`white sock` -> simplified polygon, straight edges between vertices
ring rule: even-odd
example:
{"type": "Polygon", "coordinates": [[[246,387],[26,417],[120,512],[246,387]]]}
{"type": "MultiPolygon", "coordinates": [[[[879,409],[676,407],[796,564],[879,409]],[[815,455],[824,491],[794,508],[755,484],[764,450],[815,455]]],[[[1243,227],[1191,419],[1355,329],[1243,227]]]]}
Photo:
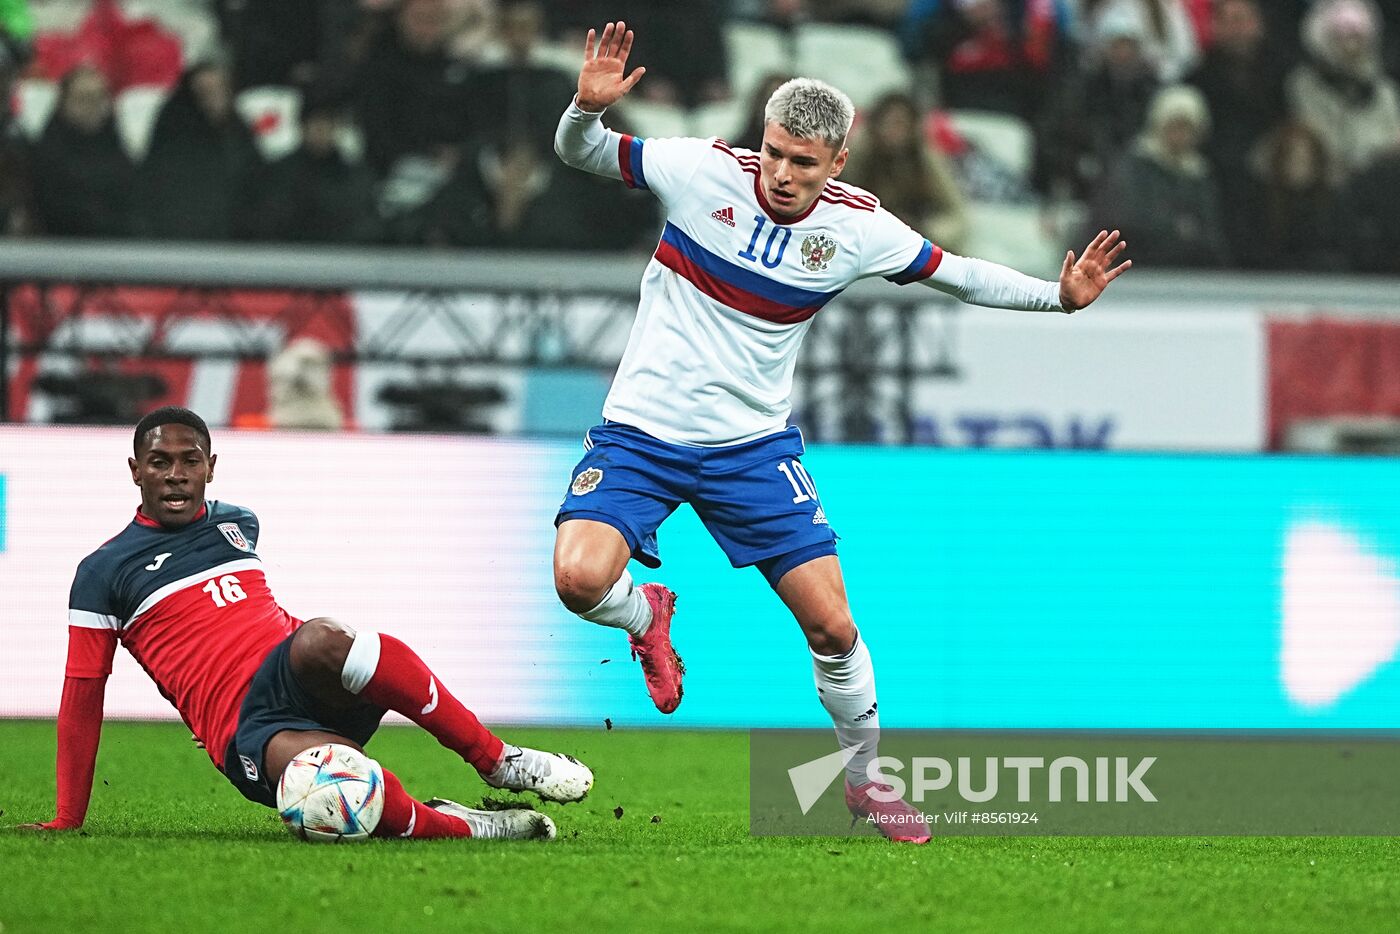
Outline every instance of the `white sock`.
{"type": "Polygon", "coordinates": [[[855,753],[846,765],[847,778],[853,786],[870,782],[867,771],[870,761],[877,756],[879,722],[872,659],[858,632],[852,649],[841,656],[824,656],[813,653],[813,671],[820,701],[833,720],[839,745],[842,750],[855,749],[855,753]]]}
{"type": "Polygon", "coordinates": [[[651,606],[644,595],[634,585],[630,574],[625,568],[621,576],[608,591],[598,605],[579,615],[584,619],[603,625],[620,629],[639,637],[645,633],[651,624],[652,616],[651,606]]]}

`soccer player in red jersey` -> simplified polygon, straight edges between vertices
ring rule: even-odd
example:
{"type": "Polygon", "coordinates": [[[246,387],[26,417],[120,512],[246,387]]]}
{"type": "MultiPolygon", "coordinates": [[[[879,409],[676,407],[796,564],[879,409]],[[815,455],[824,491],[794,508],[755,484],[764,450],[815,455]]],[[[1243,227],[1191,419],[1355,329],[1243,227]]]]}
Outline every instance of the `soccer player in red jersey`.
{"type": "MultiPolygon", "coordinates": [[[[331,742],[362,749],[388,709],[402,713],[472,765],[489,785],[561,802],[581,800],[592,786],[592,771],[572,757],[512,746],[491,733],[443,685],[413,650],[390,635],[355,630],[328,618],[299,621],[275,602],[255,550],[260,526],[251,510],[203,498],[216,464],[207,427],[195,412],[171,405],[148,414],[136,427],[130,477],[141,490],[141,505],[130,525],[79,564],[70,596],[68,658],[58,721],[57,818],[29,829],[60,830],[82,827],[89,804],[100,734],[106,680],[119,642],[134,656],[181,715],[212,760],[246,798],[274,808],[276,785],[288,763],[303,750],[331,742]]],[[[549,817],[524,808],[481,812],[444,800],[417,802],[385,768],[385,805],[375,835],[420,838],[463,837],[553,838],[556,829],[549,817]]]]}

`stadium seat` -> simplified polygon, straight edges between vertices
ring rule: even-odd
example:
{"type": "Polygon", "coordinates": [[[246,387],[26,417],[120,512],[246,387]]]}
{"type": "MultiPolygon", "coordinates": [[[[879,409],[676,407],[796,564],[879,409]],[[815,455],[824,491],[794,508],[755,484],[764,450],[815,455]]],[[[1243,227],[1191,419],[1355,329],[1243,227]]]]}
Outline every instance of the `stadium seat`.
{"type": "Polygon", "coordinates": [[[218,59],[222,52],[218,21],[215,12],[216,5],[205,0],[164,0],[160,2],[135,3],[127,1],[123,6],[133,19],[147,15],[160,23],[161,27],[179,38],[186,65],[218,59]]]}
{"type": "Polygon", "coordinates": [[[691,112],[691,131],[693,135],[704,138],[717,137],[727,140],[741,130],[745,114],[745,103],[743,99],[735,98],[730,100],[717,102],[700,106],[691,112]]]}
{"type": "MultiPolygon", "coordinates": [[[[534,48],[531,59],[533,64],[553,67],[562,71],[572,77],[576,77],[582,62],[583,52],[581,44],[553,42],[554,43],[541,43],[534,48]]],[[[504,61],[504,54],[497,53],[498,60],[504,61]]],[[[483,61],[483,65],[491,63],[483,61]]]]}
{"type": "Polygon", "coordinates": [[[968,207],[968,233],[965,250],[968,255],[1007,265],[1030,275],[1056,277],[1063,259],[1062,247],[1048,235],[1042,224],[1040,207],[1033,204],[1014,204],[986,202],[969,202],[968,207]]]}
{"type": "Polygon", "coordinates": [[[43,2],[29,4],[34,22],[36,34],[47,32],[70,32],[76,29],[83,19],[90,11],[91,3],[86,0],[48,0],[43,2]]]}
{"type": "Polygon", "coordinates": [[[686,111],[674,105],[656,103],[629,96],[617,106],[635,134],[642,138],[690,136],[690,118],[686,111]]]}
{"type": "Polygon", "coordinates": [[[365,145],[363,130],[358,124],[351,120],[345,120],[342,125],[336,137],[336,146],[343,158],[355,165],[364,161],[365,145]]]}
{"type": "Polygon", "coordinates": [[[292,153],[300,145],[300,113],[302,100],[300,90],[289,86],[268,85],[245,89],[235,98],[235,108],[252,131],[262,156],[270,162],[292,153]]]}
{"type": "Polygon", "coordinates": [[[27,140],[34,141],[40,137],[45,129],[57,103],[58,87],[55,82],[35,79],[17,81],[14,92],[16,123],[27,140]]]}
{"type": "Polygon", "coordinates": [[[114,102],[114,114],[118,132],[124,146],[133,159],[140,161],[148,151],[153,130],[162,105],[167,96],[165,90],[151,86],[135,86],[127,89],[118,94],[114,102]]]}
{"type": "Polygon", "coordinates": [[[797,33],[796,73],[826,81],[845,91],[858,109],[868,108],[887,92],[909,90],[912,83],[911,71],[901,55],[895,38],[887,31],[876,28],[816,23],[801,26],[797,33]]]}
{"type": "MultiPolygon", "coordinates": [[[[581,44],[557,42],[541,42],[532,47],[529,61],[532,66],[559,70],[572,79],[577,76],[583,55],[581,44]]],[[[493,38],[484,42],[471,58],[476,68],[487,69],[506,65],[510,59],[508,48],[501,39],[493,38]]]]}
{"type": "Polygon", "coordinates": [[[1023,181],[1029,178],[1033,154],[1033,141],[1031,129],[1022,119],[1012,115],[988,111],[960,110],[949,112],[948,116],[957,132],[982,152],[995,159],[1023,181]]]}
{"type": "Polygon", "coordinates": [[[729,82],[733,97],[740,101],[746,101],[757,85],[770,73],[789,73],[794,71],[796,64],[791,43],[782,31],[771,26],[742,22],[735,22],[724,26],[724,36],[729,62],[729,82]]]}

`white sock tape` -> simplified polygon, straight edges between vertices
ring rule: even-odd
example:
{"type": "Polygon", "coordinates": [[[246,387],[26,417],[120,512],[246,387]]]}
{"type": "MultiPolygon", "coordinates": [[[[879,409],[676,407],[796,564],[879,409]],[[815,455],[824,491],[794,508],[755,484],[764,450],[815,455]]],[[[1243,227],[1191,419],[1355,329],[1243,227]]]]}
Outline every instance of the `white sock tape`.
{"type": "Polygon", "coordinates": [[[371,631],[359,631],[355,637],[343,667],[341,677],[343,687],[352,693],[359,694],[369,682],[375,673],[380,659],[381,647],[379,633],[371,631]]]}

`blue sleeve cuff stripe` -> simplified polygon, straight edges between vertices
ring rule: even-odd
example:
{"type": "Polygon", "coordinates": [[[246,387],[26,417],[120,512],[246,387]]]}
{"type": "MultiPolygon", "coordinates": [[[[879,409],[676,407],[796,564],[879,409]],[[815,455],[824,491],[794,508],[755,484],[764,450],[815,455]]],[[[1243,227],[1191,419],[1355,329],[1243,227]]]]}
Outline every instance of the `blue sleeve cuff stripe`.
{"type": "Polygon", "coordinates": [[[925,269],[933,253],[933,246],[929,240],[925,239],[923,247],[914,260],[903,270],[897,274],[885,277],[890,281],[902,285],[915,281],[925,269]]]}
{"type": "Polygon", "coordinates": [[[631,144],[630,153],[630,161],[635,187],[648,190],[643,167],[643,152],[644,140],[634,137],[631,144]]]}

